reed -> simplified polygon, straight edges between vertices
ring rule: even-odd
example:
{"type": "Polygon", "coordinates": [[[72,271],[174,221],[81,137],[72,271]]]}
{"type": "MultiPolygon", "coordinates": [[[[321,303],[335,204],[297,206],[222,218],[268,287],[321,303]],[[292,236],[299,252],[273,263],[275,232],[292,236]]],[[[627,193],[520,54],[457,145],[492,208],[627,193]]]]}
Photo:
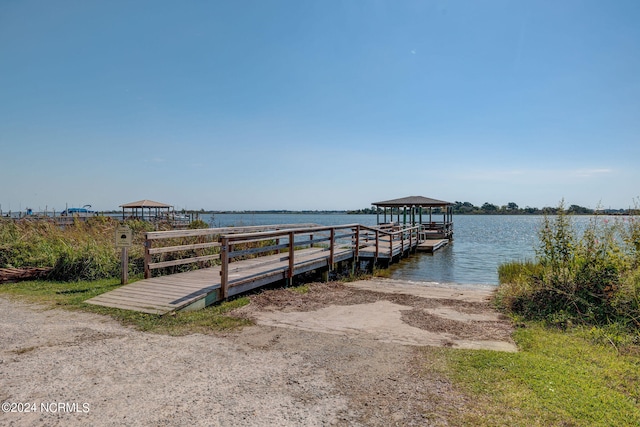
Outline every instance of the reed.
{"type": "MultiPolygon", "coordinates": [[[[114,232],[120,222],[108,217],[97,217],[75,222],[62,228],[52,221],[40,220],[36,221],[26,220],[0,220],[0,267],[52,267],[50,278],[58,280],[92,280],[113,277],[119,275],[120,253],[114,243],[114,232]]],[[[142,221],[132,221],[125,222],[134,232],[134,245],[129,252],[130,260],[129,276],[134,277],[143,273],[143,254],[142,243],[144,231],[153,230],[153,225],[142,221]]]]}

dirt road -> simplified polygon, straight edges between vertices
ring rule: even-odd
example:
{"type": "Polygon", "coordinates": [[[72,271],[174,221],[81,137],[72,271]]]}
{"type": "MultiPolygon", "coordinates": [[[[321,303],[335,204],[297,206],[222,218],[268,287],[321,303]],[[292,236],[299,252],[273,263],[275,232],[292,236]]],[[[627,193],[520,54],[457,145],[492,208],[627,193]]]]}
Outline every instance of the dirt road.
{"type": "Polygon", "coordinates": [[[219,425],[223,426],[428,425],[447,425],[447,413],[464,407],[464,398],[456,393],[447,380],[428,370],[430,345],[515,351],[509,323],[494,312],[486,301],[489,291],[420,287],[413,284],[382,279],[350,283],[313,284],[304,295],[282,288],[251,296],[252,302],[234,314],[255,319],[256,325],[224,336],[196,334],[178,337],[141,332],[121,325],[107,317],[85,313],[52,310],[0,298],[0,402],[11,402],[16,412],[0,413],[0,425],[78,425],[219,425]]]}

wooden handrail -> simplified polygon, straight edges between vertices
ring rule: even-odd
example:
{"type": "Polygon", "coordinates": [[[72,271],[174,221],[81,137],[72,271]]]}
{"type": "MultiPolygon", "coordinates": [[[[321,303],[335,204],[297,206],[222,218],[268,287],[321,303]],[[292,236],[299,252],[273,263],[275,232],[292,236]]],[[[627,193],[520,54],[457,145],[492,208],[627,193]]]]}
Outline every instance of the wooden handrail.
{"type": "MultiPolygon", "coordinates": [[[[306,227],[317,227],[317,224],[280,224],[263,226],[231,227],[185,230],[176,230],[149,232],[145,232],[144,253],[144,278],[151,278],[151,271],[154,269],[212,260],[220,258],[220,254],[204,255],[176,260],[153,262],[152,255],[164,254],[189,250],[203,249],[221,247],[221,239],[223,235],[233,235],[238,233],[242,233],[246,234],[252,232],[270,230],[270,232],[278,232],[278,230],[306,227]],[[206,237],[215,239],[211,242],[197,243],[152,248],[153,242],[166,239],[187,238],[193,238],[196,237],[206,237]]],[[[243,243],[249,243],[248,240],[243,243]]]]}
{"type": "Polygon", "coordinates": [[[337,247],[347,240],[356,260],[362,255],[361,249],[375,246],[374,259],[378,259],[382,250],[381,242],[388,240],[389,254],[393,257],[394,241],[399,244],[403,254],[407,248],[412,248],[415,242],[419,242],[419,233],[423,228],[420,224],[394,231],[357,224],[350,224],[330,226],[306,225],[297,224],[294,228],[281,225],[258,227],[244,227],[245,232],[235,233],[239,229],[229,228],[190,230],[178,230],[163,232],[150,232],[145,234],[145,278],[149,278],[152,269],[218,259],[221,263],[221,295],[224,299],[228,294],[230,264],[239,257],[258,256],[267,253],[280,253],[280,250],[288,250],[288,254],[280,260],[288,260],[287,278],[292,279],[296,262],[295,249],[301,247],[317,247],[319,255],[328,250],[327,260],[329,268],[334,268],[337,247]],[[152,262],[152,255],[190,250],[207,249],[219,248],[219,253],[165,261],[152,262]],[[207,237],[215,241],[160,247],[152,247],[154,241],[180,237],[207,237]],[[266,241],[276,242],[265,246],[234,249],[234,245],[259,244],[266,241]],[[317,245],[324,241],[324,249],[317,245]],[[281,239],[287,239],[286,243],[280,244],[281,239]],[[223,231],[229,234],[219,234],[223,231]]]}
{"type": "Polygon", "coordinates": [[[172,238],[183,237],[189,237],[209,235],[218,235],[237,234],[254,232],[257,230],[283,230],[304,227],[313,227],[318,225],[316,224],[309,223],[307,224],[281,224],[262,226],[230,227],[200,229],[184,230],[173,230],[165,231],[145,232],[145,240],[152,240],[172,238]]]}
{"type": "Polygon", "coordinates": [[[287,260],[287,278],[292,279],[294,272],[296,260],[295,249],[301,246],[307,246],[311,247],[320,242],[329,242],[327,249],[318,248],[318,254],[328,251],[328,264],[330,268],[335,262],[336,251],[341,239],[348,239],[352,240],[359,224],[347,224],[332,226],[316,226],[290,229],[227,235],[221,236],[225,243],[221,247],[221,253],[224,253],[223,263],[221,275],[226,278],[225,287],[229,288],[228,273],[233,259],[245,255],[258,255],[265,252],[279,253],[279,249],[286,249],[289,253],[279,260],[287,260]],[[283,238],[287,238],[287,243],[241,250],[232,250],[233,244],[241,244],[250,242],[257,243],[261,241],[273,241],[278,242],[283,238]],[[301,241],[295,239],[302,236],[306,239],[301,241]],[[339,231],[348,229],[349,231],[339,231]]]}
{"type": "Polygon", "coordinates": [[[264,238],[274,238],[280,236],[284,236],[291,232],[298,234],[303,234],[312,232],[314,233],[338,229],[353,228],[359,224],[346,224],[348,225],[328,226],[317,226],[305,228],[295,228],[271,231],[248,233],[224,235],[238,242],[242,242],[245,240],[257,238],[257,239],[264,238]]]}
{"type": "Polygon", "coordinates": [[[193,249],[203,249],[213,247],[218,247],[222,245],[218,242],[208,242],[210,243],[190,244],[186,245],[172,246],[149,249],[149,254],[153,255],[154,254],[158,254],[165,253],[174,252],[193,249]]]}

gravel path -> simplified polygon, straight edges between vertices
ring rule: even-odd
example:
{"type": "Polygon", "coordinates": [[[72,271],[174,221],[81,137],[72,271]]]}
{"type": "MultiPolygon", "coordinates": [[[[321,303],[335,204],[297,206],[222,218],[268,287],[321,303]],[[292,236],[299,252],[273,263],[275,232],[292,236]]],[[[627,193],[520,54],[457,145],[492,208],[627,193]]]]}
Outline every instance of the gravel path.
{"type": "MultiPolygon", "coordinates": [[[[44,308],[0,298],[0,402],[14,402],[17,412],[0,413],[0,425],[25,426],[218,425],[222,426],[445,425],[447,412],[463,406],[464,399],[456,394],[447,381],[425,370],[429,355],[428,347],[405,345],[363,329],[322,331],[304,326],[304,316],[296,314],[298,325],[279,325],[274,312],[314,314],[335,306],[370,306],[379,303],[405,307],[407,322],[419,329],[427,329],[420,315],[437,317],[437,304],[425,304],[425,297],[389,294],[385,303],[381,293],[337,285],[319,285],[307,294],[299,295],[285,289],[270,291],[252,297],[252,303],[237,314],[257,318],[258,325],[224,336],[196,334],[178,337],[147,333],[125,327],[107,317],[86,313],[44,308]],[[264,312],[275,319],[268,325],[258,319],[264,312]]],[[[474,311],[469,306],[457,306],[455,313],[474,311]]],[[[481,318],[476,323],[501,323],[481,318]]],[[[451,309],[440,312],[451,317],[451,309]]]]}

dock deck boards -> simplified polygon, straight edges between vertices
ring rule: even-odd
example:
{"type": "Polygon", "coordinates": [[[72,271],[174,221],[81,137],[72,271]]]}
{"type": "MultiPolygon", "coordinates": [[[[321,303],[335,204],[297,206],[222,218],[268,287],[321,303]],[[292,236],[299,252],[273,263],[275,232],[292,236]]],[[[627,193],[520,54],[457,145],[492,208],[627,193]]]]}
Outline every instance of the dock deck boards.
{"type": "MultiPolygon", "coordinates": [[[[97,305],[138,311],[153,314],[162,314],[183,309],[221,289],[220,266],[140,280],[94,297],[84,302],[97,305]]],[[[234,295],[287,278],[289,266],[288,254],[284,253],[230,263],[229,280],[229,297],[234,295]]],[[[329,261],[329,251],[316,248],[295,251],[294,275],[327,266],[329,261]]],[[[351,258],[353,254],[352,249],[341,249],[334,252],[334,261],[338,262],[351,258]]]]}
{"type": "Polygon", "coordinates": [[[204,297],[220,288],[220,266],[197,270],[142,280],[129,284],[84,301],[91,304],[132,310],[154,314],[164,314],[171,311],[179,310],[204,297]]]}
{"type": "Polygon", "coordinates": [[[417,251],[433,252],[447,245],[449,241],[448,239],[428,239],[430,240],[425,240],[420,243],[417,247],[417,251]]]}

